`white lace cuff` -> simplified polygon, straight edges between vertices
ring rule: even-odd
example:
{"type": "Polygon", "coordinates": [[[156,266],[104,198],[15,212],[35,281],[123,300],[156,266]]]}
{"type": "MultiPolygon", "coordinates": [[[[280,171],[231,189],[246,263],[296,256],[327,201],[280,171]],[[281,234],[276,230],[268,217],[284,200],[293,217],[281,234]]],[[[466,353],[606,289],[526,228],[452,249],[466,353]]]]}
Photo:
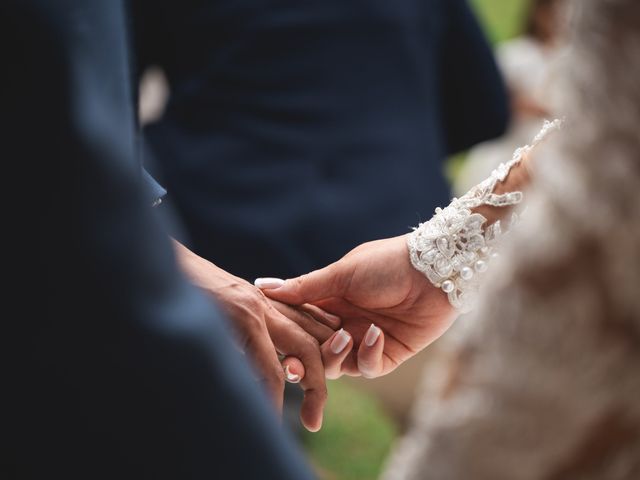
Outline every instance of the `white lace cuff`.
{"type": "MultiPolygon", "coordinates": [[[[525,155],[561,124],[560,120],[544,123],[543,128],[530,145],[517,149],[509,162],[501,164],[489,177],[460,198],[454,198],[449,206],[443,209],[437,208],[432,219],[419,225],[408,237],[408,245],[411,262],[416,269],[424,273],[433,284],[444,291],[453,307],[464,313],[472,309],[481,281],[482,274],[487,270],[490,259],[497,255],[496,246],[503,233],[501,221],[497,221],[488,227],[484,228],[487,219],[479,213],[472,213],[472,209],[485,205],[497,207],[512,206],[521,203],[523,196],[522,192],[516,191],[503,194],[493,193],[498,182],[504,181],[513,167],[521,162],[525,155]]],[[[513,213],[508,230],[518,218],[513,213]]]]}

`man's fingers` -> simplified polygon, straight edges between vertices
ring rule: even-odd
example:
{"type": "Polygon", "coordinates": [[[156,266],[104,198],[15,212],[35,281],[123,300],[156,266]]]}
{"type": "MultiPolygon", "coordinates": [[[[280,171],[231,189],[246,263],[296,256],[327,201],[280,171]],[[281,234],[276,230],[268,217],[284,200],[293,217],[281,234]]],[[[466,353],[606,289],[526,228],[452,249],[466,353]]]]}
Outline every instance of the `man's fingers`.
{"type": "Polygon", "coordinates": [[[315,315],[321,315],[317,312],[323,312],[320,308],[312,314],[310,310],[290,306],[277,301],[271,300],[272,306],[283,315],[295,323],[321,343],[325,342],[334,332],[335,330],[326,325],[324,321],[319,321],[315,315]]]}
{"type": "MultiPolygon", "coordinates": [[[[331,329],[332,333],[341,327],[342,321],[340,317],[336,315],[330,313],[315,305],[309,304],[304,304],[297,307],[301,310],[307,313],[312,316],[315,320],[325,325],[331,329]]],[[[325,339],[320,342],[322,343],[327,339],[325,339]]]]}
{"type": "Polygon", "coordinates": [[[343,329],[340,329],[321,346],[322,357],[325,369],[325,377],[331,379],[337,379],[343,374],[342,367],[343,363],[351,352],[353,347],[353,340],[350,334],[343,329]]]}
{"type": "Polygon", "coordinates": [[[358,368],[362,375],[368,378],[374,378],[380,376],[383,370],[384,334],[380,328],[373,324],[371,324],[364,337],[359,347],[357,356],[358,368]]]}
{"type": "Polygon", "coordinates": [[[255,281],[255,285],[263,290],[264,293],[269,297],[288,304],[300,305],[306,303],[313,303],[319,300],[344,294],[344,276],[339,263],[337,263],[301,276],[293,279],[285,280],[269,278],[270,279],[260,278],[255,281]]]}
{"type": "Polygon", "coordinates": [[[324,410],[328,395],[323,367],[319,351],[317,351],[317,358],[312,361],[308,357],[304,362],[306,366],[306,374],[300,383],[304,391],[304,398],[301,410],[300,417],[303,424],[310,432],[318,432],[322,426],[324,410]]]}
{"type": "Polygon", "coordinates": [[[270,338],[266,328],[255,331],[249,332],[245,349],[252,359],[257,371],[261,376],[261,380],[273,401],[278,413],[282,412],[284,389],[284,373],[276,351],[276,348],[270,338]]]}
{"type": "Polygon", "coordinates": [[[290,357],[297,357],[304,367],[304,374],[300,380],[300,384],[305,393],[300,415],[303,425],[310,431],[318,431],[322,426],[323,412],[327,397],[327,392],[323,365],[318,342],[311,336],[278,312],[273,310],[268,319],[269,331],[278,351],[287,356],[285,367],[289,365],[290,374],[291,368],[295,368],[294,362],[290,357]]]}

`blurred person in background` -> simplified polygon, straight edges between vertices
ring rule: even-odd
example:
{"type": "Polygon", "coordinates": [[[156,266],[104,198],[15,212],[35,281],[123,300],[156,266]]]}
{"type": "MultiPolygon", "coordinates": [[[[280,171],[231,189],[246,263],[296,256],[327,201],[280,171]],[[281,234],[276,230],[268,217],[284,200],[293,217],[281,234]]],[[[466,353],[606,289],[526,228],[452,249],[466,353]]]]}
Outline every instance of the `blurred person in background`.
{"type": "Polygon", "coordinates": [[[449,190],[441,169],[446,156],[501,134],[506,127],[508,110],[505,90],[487,42],[465,0],[345,1],[341,0],[273,2],[264,0],[222,1],[133,0],[138,62],[142,67],[159,66],[167,76],[170,94],[163,116],[145,130],[157,162],[159,176],[186,225],[193,251],[243,278],[251,280],[267,272],[283,277],[294,276],[330,263],[361,242],[403,230],[449,200],[449,190]]]}
{"type": "MultiPolygon", "coordinates": [[[[449,200],[449,188],[443,174],[443,160],[451,154],[499,135],[506,129],[508,109],[506,92],[489,46],[466,0],[322,1],[204,0],[187,2],[176,0],[132,0],[139,70],[154,66],[163,70],[168,82],[169,97],[164,114],[144,130],[158,167],[154,172],[169,192],[168,202],[178,210],[188,233],[188,246],[197,254],[249,281],[266,273],[283,277],[296,276],[334,261],[363,241],[402,231],[449,200]]],[[[298,412],[299,389],[290,388],[291,412],[298,412]]],[[[287,415],[296,423],[297,413],[287,415]]]]}
{"type": "Polygon", "coordinates": [[[540,129],[545,119],[555,118],[562,93],[558,85],[558,66],[565,52],[563,41],[567,17],[566,0],[531,0],[524,23],[524,31],[522,35],[500,45],[497,49],[498,64],[506,80],[511,99],[511,121],[507,133],[500,139],[483,143],[471,149],[462,168],[454,181],[454,192],[460,196],[485,178],[500,163],[510,156],[516,148],[527,143],[540,129]]]}

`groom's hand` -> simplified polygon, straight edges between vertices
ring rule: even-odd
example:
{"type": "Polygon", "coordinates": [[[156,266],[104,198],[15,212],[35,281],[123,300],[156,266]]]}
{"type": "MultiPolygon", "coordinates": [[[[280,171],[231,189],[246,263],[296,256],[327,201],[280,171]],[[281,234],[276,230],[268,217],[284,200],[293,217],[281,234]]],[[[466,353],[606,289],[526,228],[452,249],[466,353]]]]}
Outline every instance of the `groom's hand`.
{"type": "Polygon", "coordinates": [[[342,327],[352,335],[357,348],[345,360],[340,373],[373,377],[388,373],[439,337],[451,324],[454,318],[452,309],[444,293],[435,287],[419,272],[411,266],[405,236],[362,244],[333,265],[281,283],[273,280],[268,284],[258,281],[268,297],[290,304],[312,303],[340,317],[342,321],[342,327]]]}
{"type": "Polygon", "coordinates": [[[285,379],[295,382],[299,381],[305,392],[305,396],[300,414],[302,422],[308,430],[315,431],[321,427],[323,411],[327,396],[325,373],[319,345],[331,337],[341,321],[333,315],[328,315],[317,307],[307,306],[297,309],[267,299],[261,291],[244,280],[234,276],[195,254],[180,244],[174,241],[179,264],[192,283],[199,287],[214,298],[230,319],[240,346],[251,358],[277,408],[281,412],[285,379]],[[292,360],[298,369],[304,367],[302,374],[297,377],[288,368],[285,373],[277,354],[287,355],[285,367],[291,365],[292,360]]]}

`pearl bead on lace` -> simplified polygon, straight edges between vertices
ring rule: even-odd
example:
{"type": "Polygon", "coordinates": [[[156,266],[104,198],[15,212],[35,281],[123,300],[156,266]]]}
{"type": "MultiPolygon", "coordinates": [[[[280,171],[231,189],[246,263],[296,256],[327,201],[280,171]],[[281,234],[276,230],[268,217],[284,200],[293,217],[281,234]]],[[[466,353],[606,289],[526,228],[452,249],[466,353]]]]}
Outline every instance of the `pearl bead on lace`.
{"type": "Polygon", "coordinates": [[[488,267],[487,263],[486,262],[482,260],[478,260],[475,264],[475,270],[480,273],[482,273],[486,271],[488,267]]]}
{"type": "Polygon", "coordinates": [[[442,283],[442,290],[446,293],[451,293],[455,289],[455,285],[453,281],[449,280],[447,280],[442,283]]]}
{"type": "MultiPolygon", "coordinates": [[[[411,263],[416,269],[425,274],[435,287],[440,287],[448,296],[449,302],[457,309],[463,312],[469,311],[472,307],[484,273],[488,268],[488,262],[498,256],[496,249],[504,232],[500,220],[487,227],[487,219],[480,214],[475,212],[475,208],[484,205],[503,207],[519,204],[524,196],[518,191],[501,194],[494,193],[497,183],[505,180],[511,169],[520,162],[526,154],[550,132],[560,126],[560,120],[545,123],[542,131],[534,140],[533,145],[524,147],[515,151],[511,161],[501,165],[493,171],[490,177],[459,198],[454,198],[447,208],[436,208],[434,217],[427,222],[421,224],[408,237],[407,241],[411,263]]],[[[510,223],[506,223],[508,231],[515,222],[516,218],[514,213],[510,223]]]]}
{"type": "Polygon", "coordinates": [[[463,267],[460,271],[460,275],[462,279],[466,280],[470,280],[473,276],[474,272],[471,268],[467,267],[463,267]]]}

